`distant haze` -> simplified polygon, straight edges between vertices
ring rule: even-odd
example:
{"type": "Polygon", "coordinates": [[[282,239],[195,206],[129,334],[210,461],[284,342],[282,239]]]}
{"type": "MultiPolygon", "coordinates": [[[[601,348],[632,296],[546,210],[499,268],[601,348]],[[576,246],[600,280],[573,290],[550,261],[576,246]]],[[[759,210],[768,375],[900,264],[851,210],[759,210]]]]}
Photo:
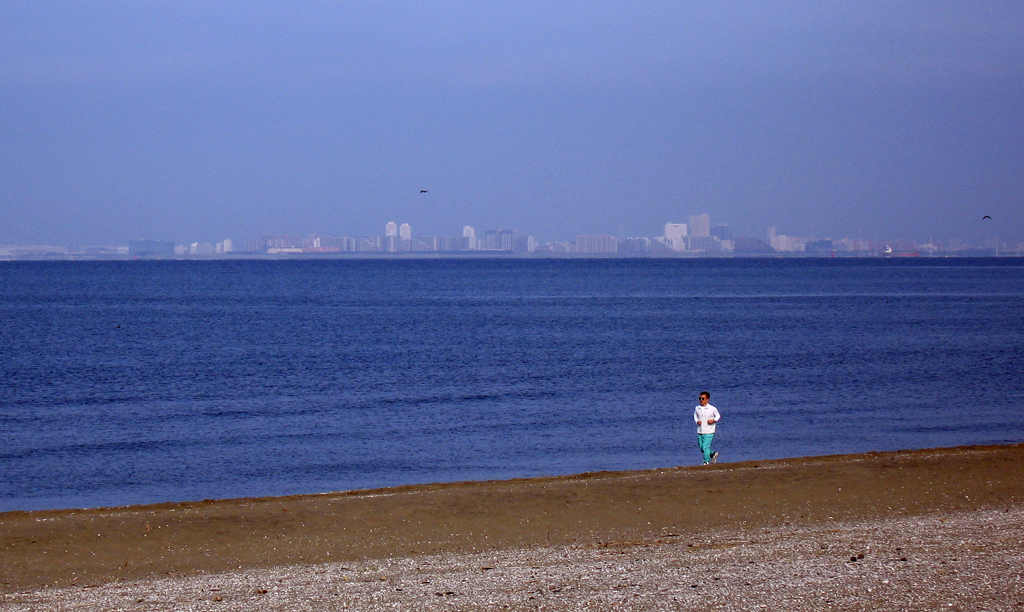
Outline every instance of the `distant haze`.
{"type": "Polygon", "coordinates": [[[464,225],[513,228],[548,240],[581,234],[660,236],[663,224],[703,212],[742,235],[762,236],[767,224],[786,234],[838,237],[981,240],[998,232],[1003,239],[1024,239],[1024,2],[954,2],[551,2],[162,2],[142,0],[71,2],[5,0],[0,6],[0,244],[122,244],[137,237],[189,242],[242,239],[267,233],[381,235],[385,221],[410,222],[415,234],[456,235],[464,225]]]}

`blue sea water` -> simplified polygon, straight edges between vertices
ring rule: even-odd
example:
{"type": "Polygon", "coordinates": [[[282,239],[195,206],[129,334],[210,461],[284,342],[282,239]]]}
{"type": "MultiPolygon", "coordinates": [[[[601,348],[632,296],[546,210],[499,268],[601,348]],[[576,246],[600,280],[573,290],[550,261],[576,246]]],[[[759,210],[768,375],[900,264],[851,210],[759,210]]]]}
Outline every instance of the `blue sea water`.
{"type": "Polygon", "coordinates": [[[723,416],[716,442],[724,461],[1024,441],[1024,261],[1011,259],[857,259],[379,260],[57,262],[3,262],[0,269],[0,510],[104,506],[177,500],[308,493],[405,484],[699,464],[692,414],[698,392],[707,388],[723,416]]]}

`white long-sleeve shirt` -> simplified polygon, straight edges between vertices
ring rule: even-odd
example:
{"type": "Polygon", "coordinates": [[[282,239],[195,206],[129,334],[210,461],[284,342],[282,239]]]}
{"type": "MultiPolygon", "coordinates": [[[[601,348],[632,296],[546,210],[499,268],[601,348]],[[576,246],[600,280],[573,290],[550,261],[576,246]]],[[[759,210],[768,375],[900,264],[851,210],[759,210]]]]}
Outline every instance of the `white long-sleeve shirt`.
{"type": "Polygon", "coordinates": [[[717,423],[721,418],[717,409],[711,403],[704,406],[699,405],[695,406],[694,419],[698,425],[697,434],[715,434],[716,424],[708,424],[708,420],[713,420],[717,423]]]}

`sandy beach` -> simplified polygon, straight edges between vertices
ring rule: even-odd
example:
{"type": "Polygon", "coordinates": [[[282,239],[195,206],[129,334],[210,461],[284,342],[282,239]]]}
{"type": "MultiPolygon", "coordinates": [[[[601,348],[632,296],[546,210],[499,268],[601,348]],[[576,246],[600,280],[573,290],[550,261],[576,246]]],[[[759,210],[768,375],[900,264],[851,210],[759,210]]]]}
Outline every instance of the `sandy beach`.
{"type": "Polygon", "coordinates": [[[444,484],[281,498],[218,500],[133,507],[0,514],[0,610],[171,610],[510,609],[651,610],[692,609],[951,609],[1024,610],[1024,444],[807,458],[505,481],[444,484]]]}

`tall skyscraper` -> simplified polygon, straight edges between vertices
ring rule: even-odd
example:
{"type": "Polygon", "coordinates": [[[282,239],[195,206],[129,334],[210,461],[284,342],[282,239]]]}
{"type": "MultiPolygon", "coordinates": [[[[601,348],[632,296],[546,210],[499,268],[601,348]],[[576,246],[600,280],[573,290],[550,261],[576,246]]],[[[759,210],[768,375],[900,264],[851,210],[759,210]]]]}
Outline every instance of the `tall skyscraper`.
{"type": "Polygon", "coordinates": [[[697,237],[706,237],[711,236],[710,217],[706,213],[704,214],[689,216],[689,235],[697,237]]]}
{"type": "Polygon", "coordinates": [[[399,235],[402,240],[411,240],[411,226],[407,223],[402,223],[399,229],[399,235]]]}
{"type": "Polygon", "coordinates": [[[483,240],[480,243],[480,248],[484,250],[495,250],[510,251],[514,250],[516,241],[516,232],[512,229],[490,229],[485,231],[483,240]]]}
{"type": "Polygon", "coordinates": [[[463,227],[462,236],[465,241],[465,248],[469,250],[475,250],[479,247],[475,235],[475,229],[471,226],[468,225],[463,227]]]}
{"type": "Polygon", "coordinates": [[[686,223],[666,223],[664,227],[664,238],[670,241],[682,238],[688,235],[688,228],[686,223]]]}
{"type": "Polygon", "coordinates": [[[398,227],[397,223],[393,222],[387,222],[385,229],[385,237],[398,237],[398,227]]]}
{"type": "Polygon", "coordinates": [[[686,249],[686,237],[688,233],[688,228],[686,223],[666,223],[664,229],[664,241],[670,249],[677,251],[681,251],[686,249]]]}
{"type": "Polygon", "coordinates": [[[490,229],[484,231],[483,246],[483,250],[497,250],[499,241],[498,238],[498,229],[490,229]]]}
{"type": "Polygon", "coordinates": [[[498,249],[508,251],[514,250],[516,235],[515,230],[510,230],[505,229],[499,230],[498,237],[498,249]]]}

